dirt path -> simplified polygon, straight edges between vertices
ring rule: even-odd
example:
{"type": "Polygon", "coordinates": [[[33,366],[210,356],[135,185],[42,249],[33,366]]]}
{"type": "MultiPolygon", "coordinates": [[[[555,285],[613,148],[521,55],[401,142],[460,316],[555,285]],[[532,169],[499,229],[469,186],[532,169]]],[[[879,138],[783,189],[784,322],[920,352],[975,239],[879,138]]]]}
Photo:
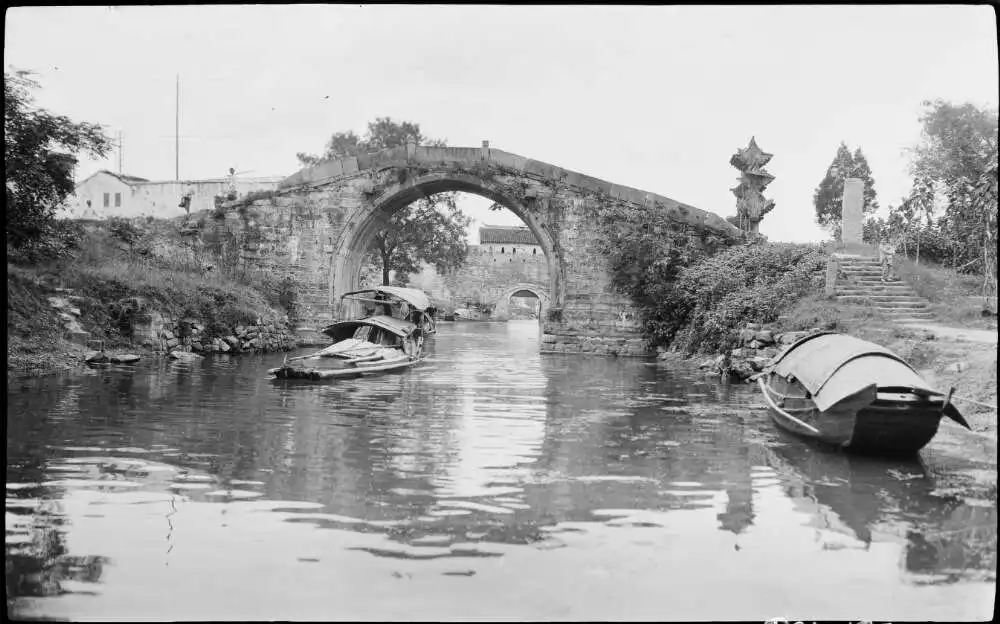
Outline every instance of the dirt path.
{"type": "Polygon", "coordinates": [[[901,322],[900,324],[906,327],[928,331],[934,334],[937,338],[997,345],[998,343],[998,333],[996,329],[988,330],[950,327],[934,323],[901,322]]]}

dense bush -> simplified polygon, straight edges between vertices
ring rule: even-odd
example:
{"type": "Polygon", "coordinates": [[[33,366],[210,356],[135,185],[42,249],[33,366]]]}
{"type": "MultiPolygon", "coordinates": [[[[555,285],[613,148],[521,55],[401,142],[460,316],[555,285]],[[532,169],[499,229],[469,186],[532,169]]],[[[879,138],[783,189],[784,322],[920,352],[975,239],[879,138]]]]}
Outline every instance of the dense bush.
{"type": "Polygon", "coordinates": [[[736,332],[747,322],[773,322],[789,304],[820,287],[827,254],[817,245],[772,244],[761,241],[746,242],[737,245],[705,230],[671,219],[663,209],[639,212],[598,199],[597,222],[603,234],[598,252],[606,258],[618,292],[629,296],[641,310],[647,336],[656,346],[667,346],[688,352],[719,352],[735,347],[736,332]]]}
{"type": "Polygon", "coordinates": [[[668,345],[687,352],[721,352],[735,347],[735,332],[746,322],[773,322],[789,304],[820,286],[826,258],[817,246],[755,242],[734,247],[695,262],[679,270],[675,280],[651,284],[646,288],[652,297],[644,307],[648,332],[657,344],[668,345]]]}
{"type": "Polygon", "coordinates": [[[896,247],[897,253],[901,253],[910,258],[945,266],[959,267],[964,263],[966,270],[980,267],[973,267],[977,258],[973,254],[970,264],[969,252],[976,252],[970,246],[959,242],[936,227],[930,226],[919,229],[912,229],[905,232],[899,237],[896,247]]]}
{"type": "Polygon", "coordinates": [[[76,221],[62,220],[52,220],[39,227],[38,231],[32,238],[23,240],[18,246],[8,245],[7,254],[8,262],[23,265],[32,265],[40,262],[70,257],[79,248],[84,237],[84,227],[76,221]]]}

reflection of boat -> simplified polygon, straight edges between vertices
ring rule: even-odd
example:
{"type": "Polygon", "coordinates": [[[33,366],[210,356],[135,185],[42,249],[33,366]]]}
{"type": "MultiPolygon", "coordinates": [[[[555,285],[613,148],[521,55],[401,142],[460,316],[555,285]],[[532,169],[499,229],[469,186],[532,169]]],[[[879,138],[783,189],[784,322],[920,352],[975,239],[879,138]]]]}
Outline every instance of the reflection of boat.
{"type": "Polygon", "coordinates": [[[334,343],[313,354],[285,360],[282,366],[267,371],[278,378],[307,379],[316,380],[398,370],[412,366],[421,360],[425,330],[428,320],[429,298],[421,291],[398,287],[381,286],[370,289],[348,293],[342,296],[365,304],[366,314],[364,318],[334,323],[322,331],[333,339],[334,343]]]}
{"type": "Polygon", "coordinates": [[[772,418],[778,426],[802,437],[813,439],[855,452],[882,454],[914,454],[936,435],[941,416],[948,416],[968,429],[968,424],[950,401],[950,396],[932,388],[900,357],[882,346],[849,336],[832,332],[821,332],[805,337],[790,345],[777,356],[765,375],[758,380],[772,418]]]}
{"type": "Polygon", "coordinates": [[[997,507],[965,504],[961,498],[944,494],[920,460],[914,457],[894,459],[821,452],[811,446],[794,443],[789,434],[778,432],[788,443],[760,448],[769,466],[781,476],[785,491],[798,510],[810,514],[812,526],[855,538],[866,547],[874,542],[894,542],[904,546],[901,567],[910,574],[933,579],[929,582],[951,582],[957,579],[995,579],[997,524],[997,507]]]}
{"type": "MultiPolygon", "coordinates": [[[[918,459],[886,459],[874,457],[861,457],[838,453],[825,453],[807,445],[797,444],[789,436],[788,443],[769,447],[761,447],[767,464],[782,476],[786,492],[800,510],[810,513],[821,527],[854,537],[866,544],[876,540],[873,534],[881,524],[890,524],[893,512],[898,513],[903,509],[915,510],[925,517],[941,502],[929,496],[933,486],[924,466],[918,459]]],[[[893,541],[903,541],[903,535],[897,535],[893,541]]]]}

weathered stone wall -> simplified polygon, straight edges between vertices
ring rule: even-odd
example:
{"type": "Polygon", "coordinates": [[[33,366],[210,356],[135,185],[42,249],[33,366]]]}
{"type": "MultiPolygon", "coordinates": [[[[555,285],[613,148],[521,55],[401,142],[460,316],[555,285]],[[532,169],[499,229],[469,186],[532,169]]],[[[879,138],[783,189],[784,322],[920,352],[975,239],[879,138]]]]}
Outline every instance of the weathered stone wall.
{"type": "Polygon", "coordinates": [[[543,323],[543,351],[649,355],[650,349],[642,335],[638,311],[629,299],[614,290],[602,247],[604,234],[594,225],[602,203],[617,206],[629,219],[648,220],[651,211],[659,211],[679,223],[737,239],[743,233],[717,216],[657,195],[623,187],[488,148],[424,148],[411,145],[370,155],[327,163],[291,176],[273,196],[227,206],[231,213],[217,226],[221,234],[256,237],[246,262],[293,277],[299,285],[298,326],[312,329],[359,311],[339,308],[340,295],[357,287],[362,257],[373,236],[399,208],[421,197],[443,191],[470,191],[502,203],[526,223],[544,250],[551,301],[543,323]]]}
{"type": "Polygon", "coordinates": [[[190,318],[170,318],[153,311],[146,322],[136,325],[133,331],[133,340],[140,345],[158,352],[178,351],[200,353],[224,353],[267,352],[293,349],[296,345],[296,339],[288,325],[274,320],[258,319],[252,324],[236,326],[221,334],[211,334],[201,320],[190,318]]]}

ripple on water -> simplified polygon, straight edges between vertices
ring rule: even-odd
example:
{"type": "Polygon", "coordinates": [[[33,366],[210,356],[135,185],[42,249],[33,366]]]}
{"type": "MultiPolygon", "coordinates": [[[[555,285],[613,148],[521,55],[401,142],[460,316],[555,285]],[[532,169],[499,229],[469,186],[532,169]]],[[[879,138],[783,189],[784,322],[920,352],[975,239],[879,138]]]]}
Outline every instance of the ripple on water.
{"type": "Polygon", "coordinates": [[[127,371],[110,370],[64,382],[42,379],[8,395],[7,543],[11,610],[25,619],[195,618],[324,619],[333,600],[345,618],[442,620],[489,616],[522,619],[719,619],[775,617],[761,606],[773,603],[829,620],[862,614],[878,619],[975,619],[972,606],[995,588],[996,504],[984,493],[964,494],[959,486],[984,474],[956,472],[925,479],[912,465],[879,465],[819,452],[775,432],[753,388],[717,383],[691,371],[634,360],[537,354],[538,323],[445,325],[427,344],[432,361],[401,374],[325,383],[276,383],[260,372],[281,362],[284,353],[207,359],[195,367],[159,366],[127,371]],[[116,570],[90,583],[66,557],[104,556],[116,570]],[[661,598],[664,586],[672,587],[669,605],[661,598]],[[55,597],[50,580],[69,592],[55,597]]]}

